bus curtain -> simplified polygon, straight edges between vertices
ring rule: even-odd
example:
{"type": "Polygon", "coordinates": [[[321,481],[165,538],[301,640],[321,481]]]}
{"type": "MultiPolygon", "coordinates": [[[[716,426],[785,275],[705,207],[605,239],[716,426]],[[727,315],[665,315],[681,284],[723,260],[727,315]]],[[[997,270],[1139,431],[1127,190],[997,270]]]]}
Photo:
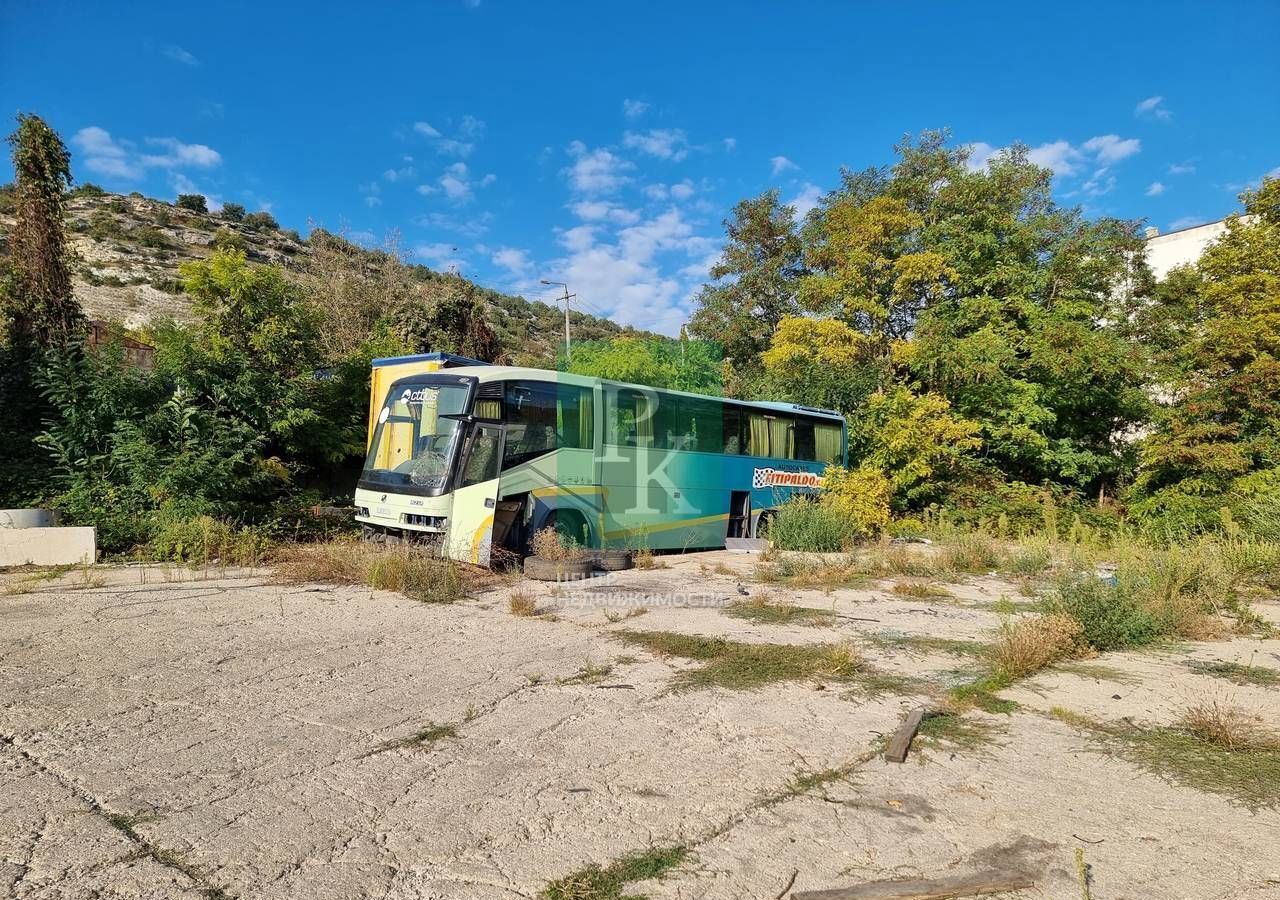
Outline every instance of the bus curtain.
{"type": "Polygon", "coordinates": [[[748,416],[749,428],[747,454],[754,456],[769,456],[770,437],[769,420],[763,413],[749,412],[748,416]]]}
{"type": "Polygon", "coordinates": [[[772,417],[768,419],[770,435],[770,457],[791,459],[795,457],[794,427],[790,418],[782,419],[772,417]]]}
{"type": "Polygon", "coordinates": [[[815,424],[815,455],[818,461],[838,465],[842,462],[841,443],[841,427],[837,424],[827,424],[819,422],[815,424]]]}

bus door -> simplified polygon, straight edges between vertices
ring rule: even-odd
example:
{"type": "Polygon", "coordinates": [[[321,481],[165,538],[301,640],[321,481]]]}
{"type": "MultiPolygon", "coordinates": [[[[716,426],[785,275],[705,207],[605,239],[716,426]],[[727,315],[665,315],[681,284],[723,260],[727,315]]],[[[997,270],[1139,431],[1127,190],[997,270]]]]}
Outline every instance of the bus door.
{"type": "Polygon", "coordinates": [[[459,469],[459,477],[454,490],[444,549],[446,557],[482,566],[489,566],[494,522],[499,486],[499,463],[501,458],[502,430],[497,425],[476,425],[466,445],[459,469]]]}

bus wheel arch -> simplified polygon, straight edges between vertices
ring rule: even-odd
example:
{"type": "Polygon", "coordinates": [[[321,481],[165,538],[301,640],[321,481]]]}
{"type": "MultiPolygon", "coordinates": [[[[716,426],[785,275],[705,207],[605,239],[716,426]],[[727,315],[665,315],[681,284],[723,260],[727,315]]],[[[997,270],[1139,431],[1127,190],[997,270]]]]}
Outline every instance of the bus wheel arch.
{"type": "Polygon", "coordinates": [[[771,509],[766,509],[761,511],[755,519],[754,529],[752,534],[753,538],[760,539],[765,538],[770,524],[776,516],[776,511],[771,509]]]}
{"type": "Polygon", "coordinates": [[[560,534],[570,537],[580,546],[589,548],[594,546],[593,535],[590,523],[583,512],[575,508],[555,507],[545,514],[537,527],[531,534],[549,527],[554,529],[560,534]]]}

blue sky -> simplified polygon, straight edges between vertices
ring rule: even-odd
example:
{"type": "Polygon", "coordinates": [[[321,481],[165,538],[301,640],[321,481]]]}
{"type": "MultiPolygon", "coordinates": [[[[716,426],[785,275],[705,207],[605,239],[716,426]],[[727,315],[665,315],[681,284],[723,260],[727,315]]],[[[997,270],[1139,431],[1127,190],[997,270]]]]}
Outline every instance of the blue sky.
{"type": "Polygon", "coordinates": [[[187,190],[273,212],[284,226],[306,231],[314,223],[377,246],[394,229],[415,262],[460,269],[483,284],[546,299],[540,278],[570,282],[583,310],[675,334],[720,244],[722,220],[735,201],[774,186],[803,210],[837,183],[839,170],[891,162],[893,144],[905,133],[946,126],[979,156],[1019,140],[1055,170],[1058,198],[1091,214],[1142,218],[1164,230],[1221,217],[1236,208],[1239,189],[1280,167],[1280,9],[1276,2],[1027,4],[891,3],[575,3],[442,0],[419,4],[0,3],[0,109],[43,114],[72,146],[76,179],[166,198],[187,190]]]}

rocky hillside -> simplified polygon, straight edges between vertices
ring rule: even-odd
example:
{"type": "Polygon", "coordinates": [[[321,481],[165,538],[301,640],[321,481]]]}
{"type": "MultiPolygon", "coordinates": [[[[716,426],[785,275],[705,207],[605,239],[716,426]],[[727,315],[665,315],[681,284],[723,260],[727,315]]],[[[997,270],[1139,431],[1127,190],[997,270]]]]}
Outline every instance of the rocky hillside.
{"type": "MultiPolygon", "coordinates": [[[[167,317],[188,321],[192,316],[190,298],[183,292],[178,270],[182,262],[210,257],[216,246],[240,246],[252,262],[278,264],[288,272],[302,275],[312,257],[311,243],[295,231],[274,227],[269,217],[249,216],[245,221],[233,221],[217,213],[201,213],[137,194],[123,196],[83,187],[73,192],[67,203],[69,236],[74,255],[75,292],[89,318],[117,321],[132,329],[143,326],[151,319],[167,317]]],[[[508,352],[522,361],[551,364],[562,330],[562,312],[556,307],[476,286],[476,290],[490,308],[493,325],[508,352]]],[[[574,312],[572,316],[575,340],[589,340],[636,332],[611,321],[574,312]]],[[[7,189],[0,187],[0,254],[5,253],[5,237],[14,225],[12,197],[7,189]]],[[[408,267],[413,279],[427,283],[453,277],[420,265],[408,267]]],[[[382,254],[369,252],[369,265],[377,265],[382,254]]]]}

